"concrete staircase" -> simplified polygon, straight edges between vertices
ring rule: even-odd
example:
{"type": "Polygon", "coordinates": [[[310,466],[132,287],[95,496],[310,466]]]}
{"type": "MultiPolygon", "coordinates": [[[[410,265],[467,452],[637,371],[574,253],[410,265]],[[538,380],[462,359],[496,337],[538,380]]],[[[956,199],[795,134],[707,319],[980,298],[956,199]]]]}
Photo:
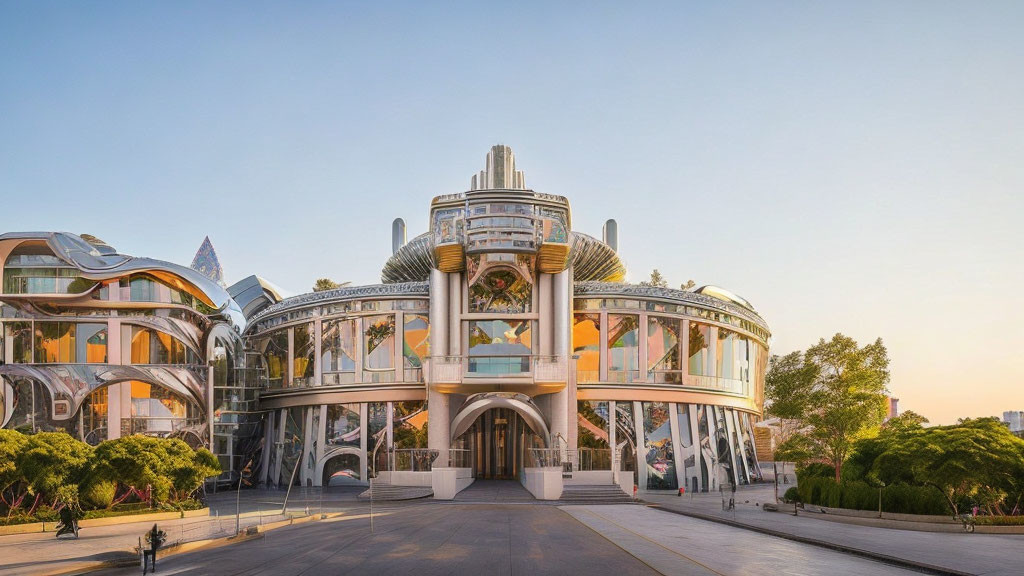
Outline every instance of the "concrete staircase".
{"type": "MultiPolygon", "coordinates": [[[[420,486],[403,486],[380,483],[375,483],[372,487],[372,496],[374,501],[393,501],[408,500],[429,497],[433,495],[433,491],[430,487],[420,486]]],[[[368,500],[371,496],[371,489],[368,489],[358,495],[359,498],[368,500]]]]}
{"type": "Polygon", "coordinates": [[[564,485],[559,502],[574,504],[610,504],[633,503],[633,498],[628,495],[617,485],[564,485]]]}

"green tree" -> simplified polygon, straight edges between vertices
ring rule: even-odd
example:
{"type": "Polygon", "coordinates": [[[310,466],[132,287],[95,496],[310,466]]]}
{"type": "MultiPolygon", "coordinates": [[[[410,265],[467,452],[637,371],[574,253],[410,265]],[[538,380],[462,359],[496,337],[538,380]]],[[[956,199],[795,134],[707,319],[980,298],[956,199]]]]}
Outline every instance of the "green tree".
{"type": "Polygon", "coordinates": [[[154,504],[168,500],[173,483],[164,473],[166,463],[169,459],[163,439],[137,435],[132,435],[102,442],[96,449],[95,473],[98,479],[105,481],[113,481],[125,487],[133,487],[139,491],[151,486],[154,504]]]}
{"type": "Polygon", "coordinates": [[[993,417],[962,421],[957,425],[928,428],[914,432],[894,434],[874,461],[873,472],[884,482],[909,481],[919,485],[934,486],[940,490],[954,514],[973,503],[985,508],[990,514],[1002,514],[1007,512],[1003,505],[1010,506],[1012,512],[1018,511],[1024,491],[1024,440],[1013,435],[1004,425],[993,417]]]}
{"type": "Polygon", "coordinates": [[[662,287],[667,287],[668,283],[667,281],[656,268],[651,272],[649,280],[640,282],[640,284],[645,286],[662,287]]]}
{"type": "Polygon", "coordinates": [[[8,510],[12,507],[14,498],[7,499],[7,492],[13,486],[22,482],[24,477],[17,465],[17,457],[23,450],[27,442],[26,436],[18,431],[6,429],[0,429],[0,500],[8,510]]]}
{"type": "Polygon", "coordinates": [[[328,278],[320,278],[316,280],[312,290],[314,292],[318,292],[336,289],[350,284],[350,282],[346,282],[338,283],[328,278]]]}
{"type": "Polygon", "coordinates": [[[63,432],[41,432],[26,437],[26,441],[17,456],[16,461],[17,468],[21,471],[30,493],[55,497],[62,486],[72,486],[76,487],[85,481],[90,470],[90,461],[93,455],[93,448],[63,432]]]}
{"type": "Polygon", "coordinates": [[[835,480],[840,481],[844,464],[855,441],[877,431],[885,415],[886,387],[889,379],[887,350],[880,339],[861,348],[854,339],[837,333],[830,341],[822,339],[804,353],[796,352],[772,359],[766,381],[766,395],[770,414],[795,421],[800,434],[806,436],[812,456],[835,467],[835,480]]]}

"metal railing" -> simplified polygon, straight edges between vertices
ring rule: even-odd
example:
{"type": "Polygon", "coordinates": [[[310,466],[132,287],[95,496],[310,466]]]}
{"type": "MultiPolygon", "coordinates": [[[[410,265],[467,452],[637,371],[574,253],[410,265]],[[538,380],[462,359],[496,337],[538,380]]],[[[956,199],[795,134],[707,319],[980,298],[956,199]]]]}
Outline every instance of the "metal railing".
{"type": "Polygon", "coordinates": [[[453,448],[448,450],[448,459],[447,466],[455,468],[472,468],[474,464],[472,451],[469,449],[463,449],[453,448]]]}
{"type": "Polygon", "coordinates": [[[610,448],[606,449],[596,448],[579,448],[576,452],[576,464],[575,469],[581,471],[608,471],[612,470],[612,451],[610,448]]]}
{"type": "Polygon", "coordinates": [[[403,471],[416,472],[431,471],[433,462],[438,458],[439,450],[431,449],[414,448],[412,449],[392,449],[389,454],[390,466],[389,470],[401,472],[403,471]]]}
{"type": "Polygon", "coordinates": [[[532,467],[551,468],[562,468],[562,450],[555,448],[531,448],[529,451],[532,467]]]}

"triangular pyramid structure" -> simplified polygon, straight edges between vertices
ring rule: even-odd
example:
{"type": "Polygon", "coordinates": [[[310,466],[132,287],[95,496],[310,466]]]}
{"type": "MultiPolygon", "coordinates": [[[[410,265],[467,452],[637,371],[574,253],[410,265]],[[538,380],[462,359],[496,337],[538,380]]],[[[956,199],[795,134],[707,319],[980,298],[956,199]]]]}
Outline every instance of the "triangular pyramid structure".
{"type": "Polygon", "coordinates": [[[191,265],[191,268],[210,278],[222,286],[225,286],[223,275],[223,270],[211,241],[207,235],[202,243],[195,256],[191,265]]]}

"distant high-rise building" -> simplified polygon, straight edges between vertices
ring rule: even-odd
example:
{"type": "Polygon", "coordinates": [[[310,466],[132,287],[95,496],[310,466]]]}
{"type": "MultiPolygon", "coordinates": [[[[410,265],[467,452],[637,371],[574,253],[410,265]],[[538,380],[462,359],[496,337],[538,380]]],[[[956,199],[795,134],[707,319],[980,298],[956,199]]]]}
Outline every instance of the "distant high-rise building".
{"type": "Polygon", "coordinates": [[[191,265],[192,269],[197,271],[216,282],[223,287],[226,287],[223,276],[223,270],[211,241],[207,235],[202,243],[195,256],[191,265]]]}
{"type": "Polygon", "coordinates": [[[1010,430],[1015,432],[1024,431],[1024,411],[1003,411],[1003,422],[1009,426],[1010,430]]]}
{"type": "Polygon", "coordinates": [[[899,415],[899,411],[898,406],[899,399],[895,397],[888,397],[887,409],[886,420],[893,418],[899,415]]]}

